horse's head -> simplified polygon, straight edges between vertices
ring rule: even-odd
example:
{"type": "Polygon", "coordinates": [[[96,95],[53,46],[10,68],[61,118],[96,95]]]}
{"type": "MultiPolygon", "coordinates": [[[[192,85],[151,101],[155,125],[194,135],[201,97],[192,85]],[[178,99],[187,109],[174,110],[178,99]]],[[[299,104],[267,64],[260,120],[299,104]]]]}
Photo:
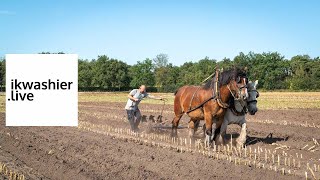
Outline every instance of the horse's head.
{"type": "Polygon", "coordinates": [[[257,104],[257,98],[259,97],[259,93],[256,89],[256,88],[258,84],[258,80],[254,81],[256,82],[249,82],[247,86],[248,91],[248,95],[247,100],[246,98],[248,112],[252,115],[253,115],[258,111],[257,104]]]}
{"type": "MultiPolygon", "coordinates": [[[[247,83],[246,70],[238,69],[234,69],[229,73],[231,73],[229,77],[228,78],[228,82],[224,84],[226,84],[232,96],[236,99],[246,99],[248,95],[247,90],[247,83]]],[[[226,81],[222,76],[222,83],[226,81]]]]}

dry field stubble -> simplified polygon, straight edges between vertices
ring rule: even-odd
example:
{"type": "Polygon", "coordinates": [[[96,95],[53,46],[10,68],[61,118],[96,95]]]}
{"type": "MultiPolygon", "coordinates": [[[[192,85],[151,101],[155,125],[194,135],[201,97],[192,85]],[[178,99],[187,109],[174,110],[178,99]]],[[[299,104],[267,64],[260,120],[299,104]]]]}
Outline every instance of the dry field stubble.
{"type": "MultiPolygon", "coordinates": [[[[320,108],[320,92],[260,92],[259,103],[259,109],[290,109],[311,108],[320,108]]],[[[79,93],[79,102],[126,102],[128,93],[123,92],[117,93],[110,92],[108,93],[79,93]]],[[[173,93],[152,93],[152,95],[160,96],[168,99],[167,104],[173,105],[174,96],[173,93]]],[[[144,103],[151,104],[162,104],[162,102],[157,100],[148,99],[143,101],[144,103]]]]}

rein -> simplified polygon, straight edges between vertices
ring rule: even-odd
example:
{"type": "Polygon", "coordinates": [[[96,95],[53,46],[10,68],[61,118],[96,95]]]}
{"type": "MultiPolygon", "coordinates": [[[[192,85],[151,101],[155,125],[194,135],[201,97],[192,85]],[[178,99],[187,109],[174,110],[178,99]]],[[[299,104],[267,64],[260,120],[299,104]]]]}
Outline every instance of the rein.
{"type": "Polygon", "coordinates": [[[163,103],[162,107],[161,112],[157,119],[159,121],[157,122],[162,122],[162,116],[166,102],[167,100],[168,102],[168,100],[164,98],[163,100],[162,98],[163,103]]]}
{"type": "MultiPolygon", "coordinates": [[[[242,101],[242,99],[241,98],[237,99],[239,102],[242,108],[242,111],[241,112],[236,109],[235,105],[231,107],[230,108],[232,112],[235,116],[241,116],[246,114],[248,110],[247,111],[248,105],[249,104],[253,102],[257,102],[257,100],[255,99],[253,99],[249,97],[246,99],[246,103],[242,101]]],[[[255,89],[250,89],[249,92],[256,92],[257,95],[255,96],[259,97],[259,92],[255,89]]]]}
{"type": "MultiPolygon", "coordinates": [[[[228,84],[227,87],[232,96],[235,100],[238,100],[242,98],[238,97],[240,98],[236,98],[234,94],[232,92],[228,84]]],[[[243,85],[245,86],[239,88],[241,91],[242,88],[246,88],[247,85],[243,85]]],[[[241,95],[241,92],[240,93],[241,95]]]]}
{"type": "Polygon", "coordinates": [[[227,87],[233,98],[237,100],[239,98],[236,98],[234,94],[232,92],[228,84],[227,87]]]}
{"type": "Polygon", "coordinates": [[[187,114],[201,107],[212,99],[216,99],[216,96],[213,96],[203,102],[199,105],[191,109],[190,109],[186,112],[187,114]]]}
{"type": "MultiPolygon", "coordinates": [[[[243,104],[243,102],[241,98],[242,97],[236,98],[235,96],[232,92],[228,84],[227,87],[229,91],[234,99],[234,100],[239,101],[240,104],[242,108],[242,111],[240,112],[237,111],[235,107],[235,104],[234,106],[230,108],[233,114],[237,116],[241,116],[247,113],[246,112],[244,109],[246,106],[247,105],[243,104]]],[[[238,88],[241,89],[246,87],[246,86],[245,84],[245,86],[238,88]]]]}
{"type": "MultiPolygon", "coordinates": [[[[187,114],[200,108],[205,104],[211,100],[213,99],[217,101],[218,105],[223,108],[227,108],[230,106],[226,103],[222,102],[221,97],[220,99],[219,86],[219,71],[220,73],[219,69],[216,69],[216,72],[209,76],[205,81],[210,77],[214,75],[215,73],[215,81],[214,79],[215,87],[211,90],[213,90],[213,94],[212,97],[209,98],[203,102],[199,105],[193,108],[191,108],[191,105],[195,95],[200,88],[199,86],[195,92],[194,92],[192,97],[190,101],[189,110],[186,112],[187,114]]],[[[231,91],[229,87],[228,88],[229,90],[232,95],[233,96],[234,96],[231,91]]]]}
{"type": "MultiPolygon", "coordinates": [[[[249,91],[253,91],[257,93],[257,97],[259,97],[259,92],[256,90],[251,90],[249,91]]],[[[257,100],[250,100],[246,102],[250,103],[253,102],[257,102],[257,100]]]]}
{"type": "Polygon", "coordinates": [[[239,112],[234,108],[236,107],[232,107],[231,109],[230,107],[231,112],[236,116],[242,116],[246,114],[247,112],[244,110],[243,110],[240,112],[239,112]]]}

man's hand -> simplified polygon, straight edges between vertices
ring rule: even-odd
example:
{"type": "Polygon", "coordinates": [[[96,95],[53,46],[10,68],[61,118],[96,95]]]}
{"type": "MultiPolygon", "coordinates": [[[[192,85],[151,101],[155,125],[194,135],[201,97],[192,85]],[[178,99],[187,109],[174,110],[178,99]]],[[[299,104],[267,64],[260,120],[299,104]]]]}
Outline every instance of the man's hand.
{"type": "Polygon", "coordinates": [[[135,98],[131,95],[129,93],[128,98],[135,102],[139,101],[139,99],[135,98]]]}

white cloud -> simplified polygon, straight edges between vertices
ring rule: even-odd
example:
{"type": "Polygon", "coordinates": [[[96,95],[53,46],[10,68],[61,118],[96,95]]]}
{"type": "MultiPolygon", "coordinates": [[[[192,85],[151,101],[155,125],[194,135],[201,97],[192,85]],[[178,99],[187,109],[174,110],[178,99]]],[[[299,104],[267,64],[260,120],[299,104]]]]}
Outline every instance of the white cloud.
{"type": "Polygon", "coordinates": [[[12,11],[4,10],[0,10],[0,15],[15,15],[16,13],[12,11]]]}

